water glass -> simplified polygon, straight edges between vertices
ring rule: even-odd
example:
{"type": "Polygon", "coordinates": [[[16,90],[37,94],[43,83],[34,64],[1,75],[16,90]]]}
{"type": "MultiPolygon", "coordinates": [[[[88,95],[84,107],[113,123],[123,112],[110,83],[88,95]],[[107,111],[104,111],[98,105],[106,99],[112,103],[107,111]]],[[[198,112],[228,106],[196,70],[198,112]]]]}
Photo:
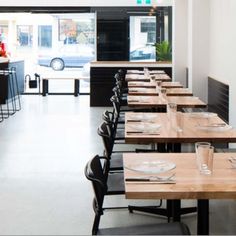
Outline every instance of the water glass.
{"type": "Polygon", "coordinates": [[[178,132],[182,132],[183,130],[183,116],[182,112],[177,112],[177,104],[175,103],[168,103],[167,108],[167,115],[169,119],[171,126],[174,130],[178,132]]]}
{"type": "Polygon", "coordinates": [[[162,98],[166,99],[167,92],[166,88],[160,88],[160,94],[159,94],[162,98]]]}
{"type": "Polygon", "coordinates": [[[145,78],[150,78],[150,73],[148,69],[148,68],[145,67],[144,70],[144,74],[145,78]]]}
{"type": "Polygon", "coordinates": [[[157,94],[160,94],[161,87],[161,83],[163,82],[159,81],[156,81],[156,90],[157,94]]]}
{"type": "Polygon", "coordinates": [[[174,115],[175,115],[177,111],[177,104],[175,103],[168,103],[167,106],[167,113],[170,120],[174,113],[174,115]]]}
{"type": "Polygon", "coordinates": [[[198,168],[201,174],[207,175],[211,175],[213,170],[213,164],[214,148],[210,143],[206,142],[199,142],[195,144],[196,156],[197,160],[198,168]]]}
{"type": "Polygon", "coordinates": [[[150,82],[153,83],[155,82],[155,76],[154,75],[150,75],[150,82]]]}
{"type": "Polygon", "coordinates": [[[156,81],[156,83],[157,87],[161,88],[162,82],[163,81],[156,81]]]}

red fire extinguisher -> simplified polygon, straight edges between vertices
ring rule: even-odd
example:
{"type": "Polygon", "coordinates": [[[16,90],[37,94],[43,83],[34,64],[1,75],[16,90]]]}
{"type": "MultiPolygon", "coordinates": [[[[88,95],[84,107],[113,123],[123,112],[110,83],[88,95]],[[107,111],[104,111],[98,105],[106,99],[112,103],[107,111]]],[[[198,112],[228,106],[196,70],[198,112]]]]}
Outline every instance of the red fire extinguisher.
{"type": "Polygon", "coordinates": [[[5,45],[1,40],[0,42],[0,56],[5,57],[7,57],[7,54],[5,49],[5,45]]]}

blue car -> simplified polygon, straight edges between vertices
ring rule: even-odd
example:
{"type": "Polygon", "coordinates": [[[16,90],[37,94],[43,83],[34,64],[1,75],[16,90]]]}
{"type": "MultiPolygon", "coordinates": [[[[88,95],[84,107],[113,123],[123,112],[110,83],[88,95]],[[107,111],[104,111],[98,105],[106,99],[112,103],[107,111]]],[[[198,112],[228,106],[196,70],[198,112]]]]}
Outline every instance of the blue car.
{"type": "Polygon", "coordinates": [[[156,60],[156,56],[155,47],[153,46],[143,46],[145,47],[141,47],[131,51],[130,54],[130,61],[154,61],[156,60]]]}
{"type": "Polygon", "coordinates": [[[51,53],[47,55],[40,55],[38,58],[38,65],[43,66],[51,67],[53,70],[58,71],[64,70],[64,68],[69,67],[82,67],[87,63],[93,61],[95,58],[93,48],[89,46],[79,45],[73,44],[71,45],[67,45],[62,47],[61,50],[59,50],[58,54],[57,52],[51,53]]]}

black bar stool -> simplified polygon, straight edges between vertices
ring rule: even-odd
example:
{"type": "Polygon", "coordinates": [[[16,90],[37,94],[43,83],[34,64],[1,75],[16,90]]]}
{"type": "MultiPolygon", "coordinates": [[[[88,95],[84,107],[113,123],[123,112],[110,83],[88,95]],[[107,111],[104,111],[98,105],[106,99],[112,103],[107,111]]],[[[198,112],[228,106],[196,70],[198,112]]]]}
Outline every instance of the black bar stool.
{"type": "Polygon", "coordinates": [[[11,67],[3,70],[0,70],[0,74],[3,78],[7,80],[7,84],[8,86],[6,94],[7,94],[6,101],[2,102],[0,109],[1,114],[0,121],[7,118],[16,113],[16,111],[20,111],[21,109],[21,104],[19,90],[17,76],[15,67],[11,67]]]}

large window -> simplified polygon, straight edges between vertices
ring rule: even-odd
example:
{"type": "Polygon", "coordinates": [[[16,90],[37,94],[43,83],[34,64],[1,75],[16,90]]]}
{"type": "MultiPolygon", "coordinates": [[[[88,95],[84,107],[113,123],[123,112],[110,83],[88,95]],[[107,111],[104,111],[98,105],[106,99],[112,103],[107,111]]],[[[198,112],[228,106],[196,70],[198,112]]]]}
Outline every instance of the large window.
{"type": "Polygon", "coordinates": [[[33,26],[27,25],[18,25],[17,28],[17,37],[19,44],[19,46],[26,47],[32,47],[33,39],[33,26]]]}
{"type": "Polygon", "coordinates": [[[141,29],[140,32],[142,33],[146,33],[147,37],[147,43],[153,43],[151,44],[155,43],[156,39],[156,21],[155,17],[146,17],[141,19],[141,26],[140,24],[141,29]]]}
{"type": "Polygon", "coordinates": [[[40,47],[51,48],[52,46],[52,26],[45,25],[42,25],[38,26],[38,46],[40,47]]]}
{"type": "Polygon", "coordinates": [[[59,40],[64,42],[64,44],[94,44],[95,40],[94,18],[89,18],[85,19],[81,18],[83,19],[60,19],[59,22],[59,40]]]}
{"type": "Polygon", "coordinates": [[[130,19],[130,60],[133,61],[155,61],[156,56],[155,55],[155,48],[152,46],[155,44],[156,40],[156,17],[152,16],[131,16],[130,19]]]}
{"type": "Polygon", "coordinates": [[[0,40],[5,43],[8,37],[8,26],[6,25],[1,25],[0,23],[0,40]]]}
{"type": "Polygon", "coordinates": [[[140,15],[136,15],[132,11],[130,18],[130,27],[129,25],[130,33],[130,54],[130,61],[152,61],[171,60],[172,54],[171,46],[172,42],[172,21],[171,23],[172,15],[172,7],[164,7],[162,8],[157,8],[147,15],[145,12],[139,12],[140,15]]]}

